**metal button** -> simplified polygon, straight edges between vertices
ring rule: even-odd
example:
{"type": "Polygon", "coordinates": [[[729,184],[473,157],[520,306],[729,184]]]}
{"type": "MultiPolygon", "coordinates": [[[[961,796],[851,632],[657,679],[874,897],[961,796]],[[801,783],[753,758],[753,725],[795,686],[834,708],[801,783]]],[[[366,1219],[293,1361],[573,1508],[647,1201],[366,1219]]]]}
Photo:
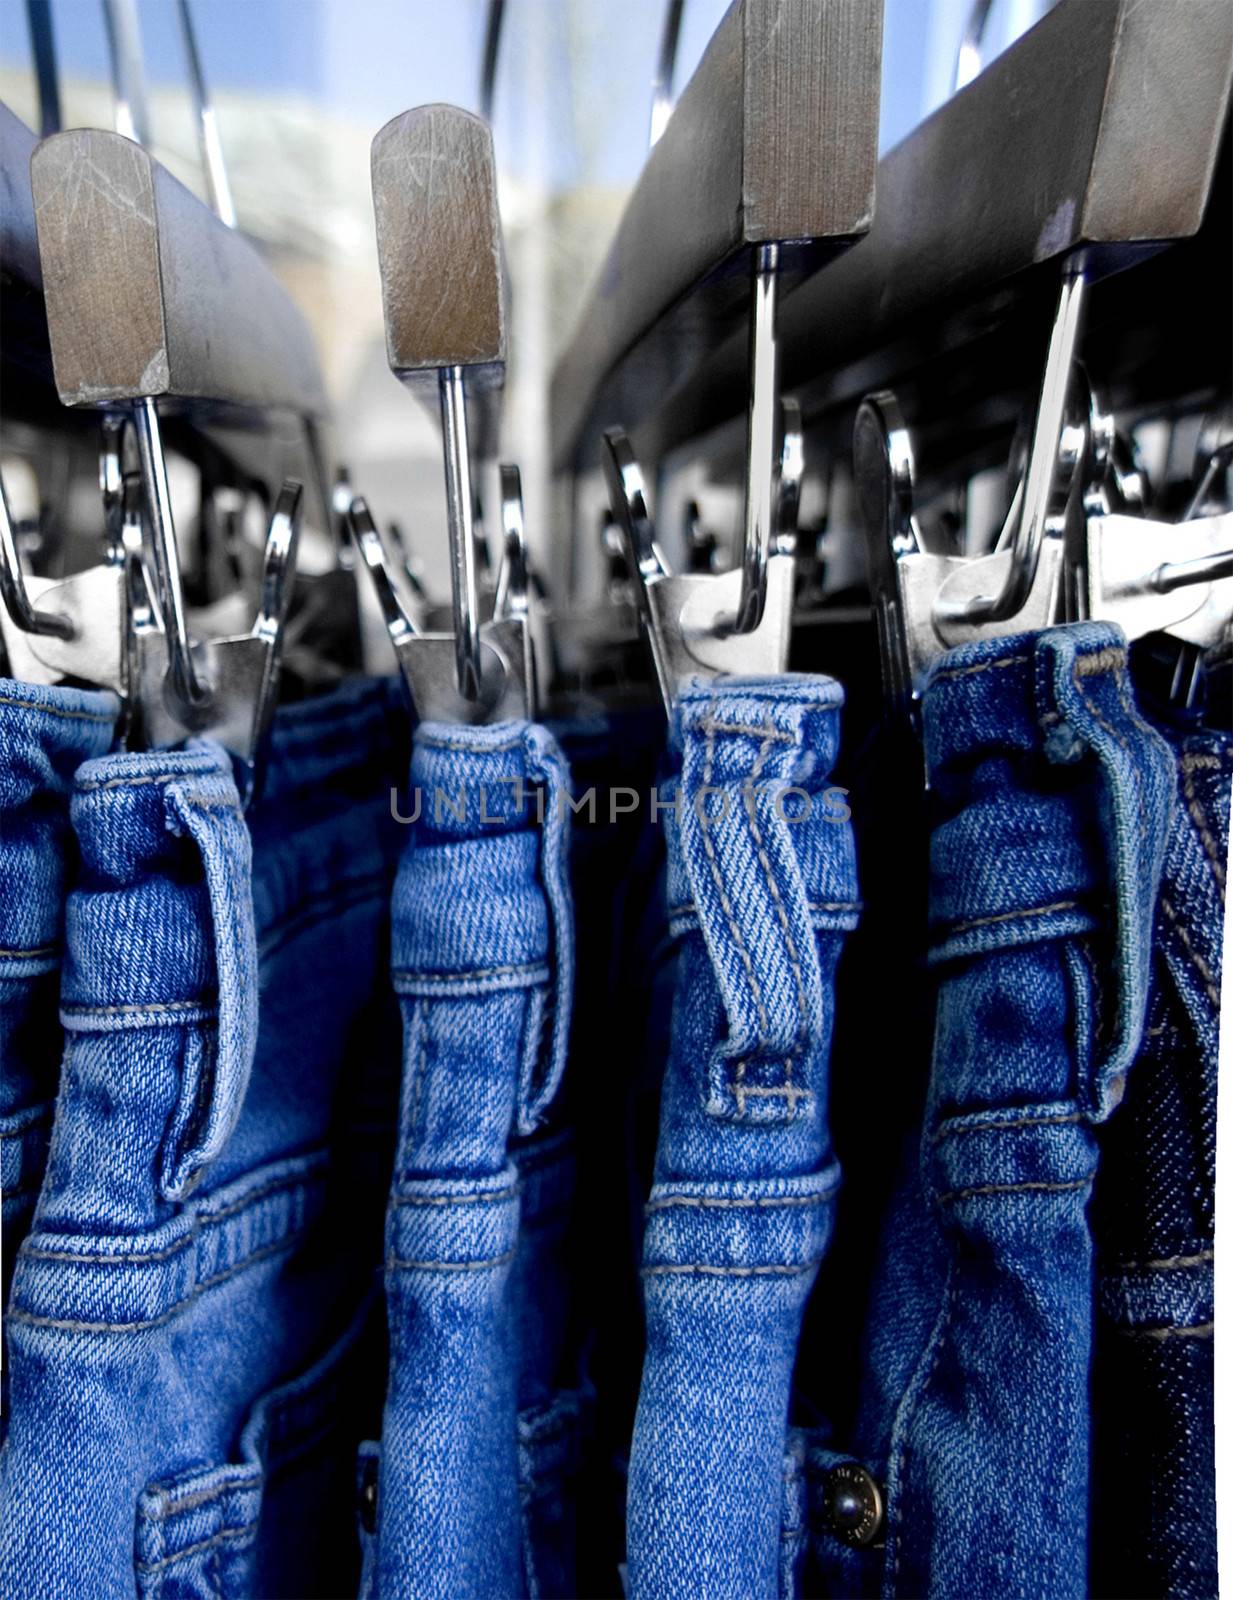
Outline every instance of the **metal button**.
{"type": "Polygon", "coordinates": [[[866,1468],[856,1461],[842,1463],[829,1471],[824,1486],[824,1514],[827,1525],[833,1533],[847,1544],[856,1547],[870,1546],[881,1539],[884,1521],[884,1500],[881,1488],[866,1468]]]}

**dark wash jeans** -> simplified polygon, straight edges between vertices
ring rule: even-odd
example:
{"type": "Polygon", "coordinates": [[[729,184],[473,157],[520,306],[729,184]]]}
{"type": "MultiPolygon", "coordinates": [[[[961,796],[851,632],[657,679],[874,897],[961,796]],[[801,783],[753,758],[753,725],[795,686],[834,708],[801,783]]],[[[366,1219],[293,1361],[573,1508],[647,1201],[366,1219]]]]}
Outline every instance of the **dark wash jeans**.
{"type": "Polygon", "coordinates": [[[628,1591],[635,1597],[774,1595],[781,1589],[789,1388],[804,1303],[828,1239],[838,1175],[827,1132],[827,1064],[834,1009],[833,978],[841,941],[858,914],[851,826],[825,796],[838,741],[839,686],[828,678],[789,676],[694,685],[680,696],[672,732],[675,765],[661,793],[668,849],[668,918],[678,946],[669,1056],[663,1086],[655,1176],[647,1206],[642,1260],[647,1347],[628,1471],[628,1591]]]}
{"type": "Polygon", "coordinates": [[[365,1349],[397,1068],[396,1016],[383,1001],[388,897],[396,844],[388,794],[405,757],[405,713],[386,685],[362,685],[279,712],[265,798],[244,818],[228,758],[216,747],[95,759],[79,769],[71,812],[81,863],[68,902],[61,1008],[67,1041],[48,1164],[32,1228],[18,1255],[9,1311],[12,1412],[0,1472],[0,1589],[7,1597],[312,1595],[355,1592],[359,1555],[354,1522],[354,1450],[366,1426],[364,1385],[376,1365],[365,1349]]]}
{"type": "MultiPolygon", "coordinates": [[[[821,1572],[805,1576],[806,1588],[894,1596],[1082,1596],[1087,1594],[1091,1370],[1095,1310],[1093,1244],[1088,1209],[1102,1126],[1121,1100],[1144,1034],[1151,967],[1151,929],[1173,808],[1174,766],[1168,746],[1135,709],[1122,635],[1106,625],[1084,624],[962,647],[937,663],[923,699],[925,746],[934,813],[930,861],[930,958],[939,985],[932,1069],[921,1139],[887,1217],[880,1274],[868,1327],[868,1368],[853,1449],[887,1488],[885,1546],[852,1552],[824,1531],[812,1541],[821,1572]]],[[[840,1458],[828,1442],[809,1464],[823,1470],[840,1458]]]]}
{"type": "Polygon", "coordinates": [[[544,1125],[560,1084],[569,1037],[574,951],[565,760],[544,728],[510,721],[482,729],[423,724],[416,730],[408,815],[420,814],[406,842],[393,898],[392,975],[403,1011],[404,1057],[397,1154],[386,1222],[385,1280],[390,1342],[389,1373],[380,1447],[370,1446],[361,1474],[377,1469],[376,1509],[365,1548],[364,1596],[573,1595],[573,1496],[589,1401],[567,1337],[569,1290],[567,1225],[573,1187],[573,1154],[568,1131],[544,1125]]]}
{"type": "Polygon", "coordinates": [[[1092,1212],[1097,1254],[1097,1312],[1093,1407],[1092,1592],[1098,1596],[1163,1595],[1175,1600],[1200,1600],[1217,1592],[1213,1369],[1215,1152],[1219,1009],[1233,750],[1228,734],[1167,727],[1176,765],[1176,795],[1157,904],[1147,1028],[1122,1106],[1104,1131],[1092,1212]]]}
{"type": "MultiPolygon", "coordinates": [[[[0,1188],[3,1192],[2,1303],[6,1305],[16,1250],[27,1232],[45,1167],[63,1040],[58,1011],[65,893],[73,851],[68,804],[77,767],[109,749],[119,706],[114,696],[74,689],[39,687],[0,678],[0,1188]]],[[[7,1397],[0,1411],[0,1431],[6,1426],[7,1397]]]]}

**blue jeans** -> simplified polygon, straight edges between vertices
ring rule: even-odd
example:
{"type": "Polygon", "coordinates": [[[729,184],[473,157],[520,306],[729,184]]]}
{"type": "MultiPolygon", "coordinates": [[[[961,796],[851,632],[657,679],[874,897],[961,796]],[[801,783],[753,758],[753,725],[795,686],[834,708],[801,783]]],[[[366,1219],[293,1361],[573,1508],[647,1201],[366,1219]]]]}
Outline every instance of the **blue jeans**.
{"type": "Polygon", "coordinates": [[[385,1281],[390,1341],[389,1372],[380,1448],[369,1447],[369,1462],[379,1462],[362,1592],[376,1597],[573,1594],[571,1482],[578,1470],[587,1397],[568,1337],[567,1225],[573,1184],[571,1140],[545,1122],[561,1081],[569,1035],[574,949],[568,874],[567,770],[545,730],[522,722],[472,729],[424,723],[417,729],[405,816],[415,819],[398,872],[393,909],[393,976],[403,1015],[404,1059],[397,1153],[386,1223],[385,1281]]]}
{"type": "Polygon", "coordinates": [[[244,818],[228,758],[216,747],[105,757],[79,769],[71,809],[81,866],[67,904],[61,1011],[67,1039],[47,1169],[32,1228],[17,1258],[9,1315],[12,1411],[0,1482],[0,1591],[15,1597],[346,1593],[358,1581],[353,1488],[355,1436],[366,1427],[374,1363],[366,1351],[397,1061],[396,1015],[382,1000],[381,971],[395,844],[387,791],[403,757],[405,714],[384,685],[356,687],[279,713],[264,800],[244,818]]]}
{"type": "MultiPolygon", "coordinates": [[[[938,985],[933,1060],[922,1131],[886,1220],[881,1270],[867,1329],[868,1372],[852,1451],[886,1487],[884,1545],[849,1551],[833,1533],[816,1536],[824,1583],[847,1592],[917,1595],[1084,1596],[1087,1588],[1094,1245],[1087,1213],[1098,1152],[1098,1130],[1120,1102],[1144,1032],[1152,954],[1151,928],[1173,803],[1173,763],[1166,743],[1137,715],[1129,685],[1124,640],[1107,625],[1083,624],[966,646],[941,659],[924,690],[923,718],[933,817],[930,859],[930,960],[938,985]]],[[[825,1472],[841,1459],[827,1441],[809,1464],[825,1472]]]]}
{"type": "Polygon", "coordinates": [[[834,1007],[834,973],[842,939],[857,917],[854,847],[843,796],[827,788],[838,740],[839,686],[827,678],[789,677],[693,685],[680,696],[673,725],[673,769],[659,796],[668,846],[668,915],[677,950],[670,1054],[664,1078],[654,1180],[647,1206],[642,1258],[647,1345],[630,1461],[628,1499],[628,1587],[634,1597],[774,1595],[780,1587],[789,1393],[803,1307],[829,1235],[838,1174],[827,1132],[827,1066],[834,1007]]]}
{"type": "MultiPolygon", "coordinates": [[[[112,695],[0,680],[0,959],[0,1188],[3,1192],[2,1279],[0,1303],[6,1305],[16,1251],[29,1226],[46,1161],[63,1038],[58,1013],[60,967],[67,871],[71,852],[69,801],[77,766],[108,750],[119,706],[112,695]]],[[[0,1410],[0,1431],[7,1425],[7,1397],[0,1410]]],[[[9,1370],[4,1360],[5,1396],[9,1370]]]]}
{"type": "Polygon", "coordinates": [[[1100,1595],[1165,1594],[1180,1600],[1200,1600],[1217,1592],[1213,1384],[1214,1191],[1219,1002],[1233,748],[1225,734],[1168,730],[1176,764],[1177,794],[1167,840],[1156,918],[1152,979],[1143,1047],[1129,1079],[1123,1104],[1102,1133],[1101,1163],[1091,1207],[1097,1254],[1097,1312],[1093,1407],[1092,1593],[1100,1595]]]}

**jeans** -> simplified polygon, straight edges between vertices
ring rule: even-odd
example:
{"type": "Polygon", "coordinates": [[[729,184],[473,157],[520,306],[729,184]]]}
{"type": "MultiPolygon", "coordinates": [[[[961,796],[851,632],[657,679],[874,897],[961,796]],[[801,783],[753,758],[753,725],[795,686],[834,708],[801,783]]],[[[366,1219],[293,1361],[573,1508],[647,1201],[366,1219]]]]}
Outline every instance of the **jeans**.
{"type": "Polygon", "coordinates": [[[71,813],[81,862],[67,906],[61,1009],[67,1042],[45,1181],[16,1265],[9,1315],[12,1413],[0,1475],[0,1591],[17,1597],[335,1595],[355,1588],[354,1451],[374,1405],[369,1337],[397,1058],[395,1018],[380,981],[395,844],[387,789],[402,760],[404,714],[385,685],[362,685],[278,713],[264,799],[244,818],[228,757],[215,746],[98,759],[79,768],[71,813]]]}
{"type": "Polygon", "coordinates": [[[415,821],[399,867],[393,906],[393,975],[403,1014],[404,1058],[396,1162],[386,1221],[385,1281],[391,1352],[381,1440],[360,1469],[378,1475],[361,1593],[376,1596],[495,1596],[573,1594],[571,1484],[577,1474],[588,1399],[568,1336],[568,1219],[574,1179],[569,1131],[546,1122],[561,1080],[569,1037],[574,949],[568,870],[567,770],[545,730],[523,722],[479,728],[424,724],[417,728],[405,816],[415,821]]]}
{"type": "Polygon", "coordinates": [[[1178,784],[1158,898],[1146,1035],[1121,1108],[1103,1131],[1100,1168],[1091,1206],[1097,1254],[1097,1312],[1093,1407],[1092,1593],[1099,1595],[1153,1594],[1195,1600],[1217,1593],[1213,1383],[1214,1192],[1219,999],[1233,748],[1225,734],[1169,730],[1178,784]]]}
{"type": "Polygon", "coordinates": [[[854,849],[846,804],[826,781],[837,750],[840,688],[830,679],[790,675],[774,679],[694,684],[680,695],[672,729],[673,767],[658,796],[668,844],[668,916],[677,947],[670,1053],[664,1078],[654,1179],[646,1209],[642,1259],[647,1345],[630,1460],[628,1498],[628,1591],[636,1597],[775,1595],[781,1582],[789,1389],[804,1304],[829,1235],[838,1175],[827,1132],[827,1064],[834,1009],[834,973],[842,939],[857,917],[854,849]]]}
{"type": "MultiPolygon", "coordinates": [[[[938,985],[933,1059],[922,1133],[887,1214],[880,1275],[869,1320],[867,1372],[853,1450],[886,1489],[884,1545],[849,1551],[832,1532],[816,1536],[823,1583],[846,1592],[941,1596],[1086,1595],[1093,1303],[1093,1241],[1087,1212],[1099,1147],[1098,1130],[1119,1103],[1143,1036],[1151,970],[1153,917],[1173,802],[1173,764],[1166,742],[1139,717],[1128,684],[1124,639],[1107,624],[1083,624],[965,646],[942,657],[927,682],[922,709],[933,818],[930,854],[930,960],[938,985]]],[[[839,1456],[827,1445],[814,1464],[833,1471],[839,1456]]]]}
{"type": "MultiPolygon", "coordinates": [[[[62,1039],[58,1015],[59,980],[66,885],[71,849],[69,802],[75,771],[84,761],[103,754],[110,744],[119,705],[112,695],[0,680],[0,921],[0,1188],[3,1194],[1,1305],[6,1305],[16,1251],[29,1226],[44,1170],[58,1080],[62,1039]]],[[[4,1361],[5,1397],[0,1414],[0,1431],[6,1426],[8,1361],[4,1361]]]]}

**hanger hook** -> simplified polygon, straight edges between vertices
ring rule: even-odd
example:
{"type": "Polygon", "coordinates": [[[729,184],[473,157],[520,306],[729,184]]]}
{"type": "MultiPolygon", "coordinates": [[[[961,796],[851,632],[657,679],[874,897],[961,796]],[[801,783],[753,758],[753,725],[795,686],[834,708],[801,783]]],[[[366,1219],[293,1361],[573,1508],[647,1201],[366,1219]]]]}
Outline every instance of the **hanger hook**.
{"type": "Polygon", "coordinates": [[[187,706],[200,707],[208,697],[197,673],[188,632],[172,508],[156,402],[149,397],[135,401],[133,417],[137,438],[151,537],[158,599],[166,630],[169,674],[176,693],[187,706]]]}
{"type": "Polygon", "coordinates": [[[666,0],[663,26],[652,89],[652,105],[650,123],[649,148],[653,148],[663,133],[671,116],[675,101],[673,91],[676,58],[683,12],[684,0],[666,0]]]}
{"type": "Polygon", "coordinates": [[[778,355],[776,326],[779,244],[758,245],[753,258],[753,300],[750,330],[750,381],[747,426],[745,499],[741,560],[742,584],[734,632],[751,633],[761,621],[766,602],[767,564],[773,551],[776,467],[775,435],[779,421],[778,390],[778,355]]]}
{"type": "Polygon", "coordinates": [[[439,391],[446,473],[447,516],[451,567],[451,588],[458,692],[469,702],[480,699],[481,679],[477,565],[473,523],[473,505],[463,368],[456,364],[439,370],[439,391]]]}
{"type": "Polygon", "coordinates": [[[500,464],[499,471],[503,553],[493,605],[493,620],[504,620],[528,616],[529,607],[529,580],[520,471],[515,464],[500,464]]]}
{"type": "Polygon", "coordinates": [[[13,624],[23,632],[69,640],[73,638],[75,630],[67,616],[36,609],[31,602],[26,587],[4,485],[0,477],[0,597],[13,624]]]}
{"type": "Polygon", "coordinates": [[[491,124],[495,100],[495,87],[504,14],[504,0],[489,0],[487,11],[482,58],[480,92],[480,114],[491,124]]]}

